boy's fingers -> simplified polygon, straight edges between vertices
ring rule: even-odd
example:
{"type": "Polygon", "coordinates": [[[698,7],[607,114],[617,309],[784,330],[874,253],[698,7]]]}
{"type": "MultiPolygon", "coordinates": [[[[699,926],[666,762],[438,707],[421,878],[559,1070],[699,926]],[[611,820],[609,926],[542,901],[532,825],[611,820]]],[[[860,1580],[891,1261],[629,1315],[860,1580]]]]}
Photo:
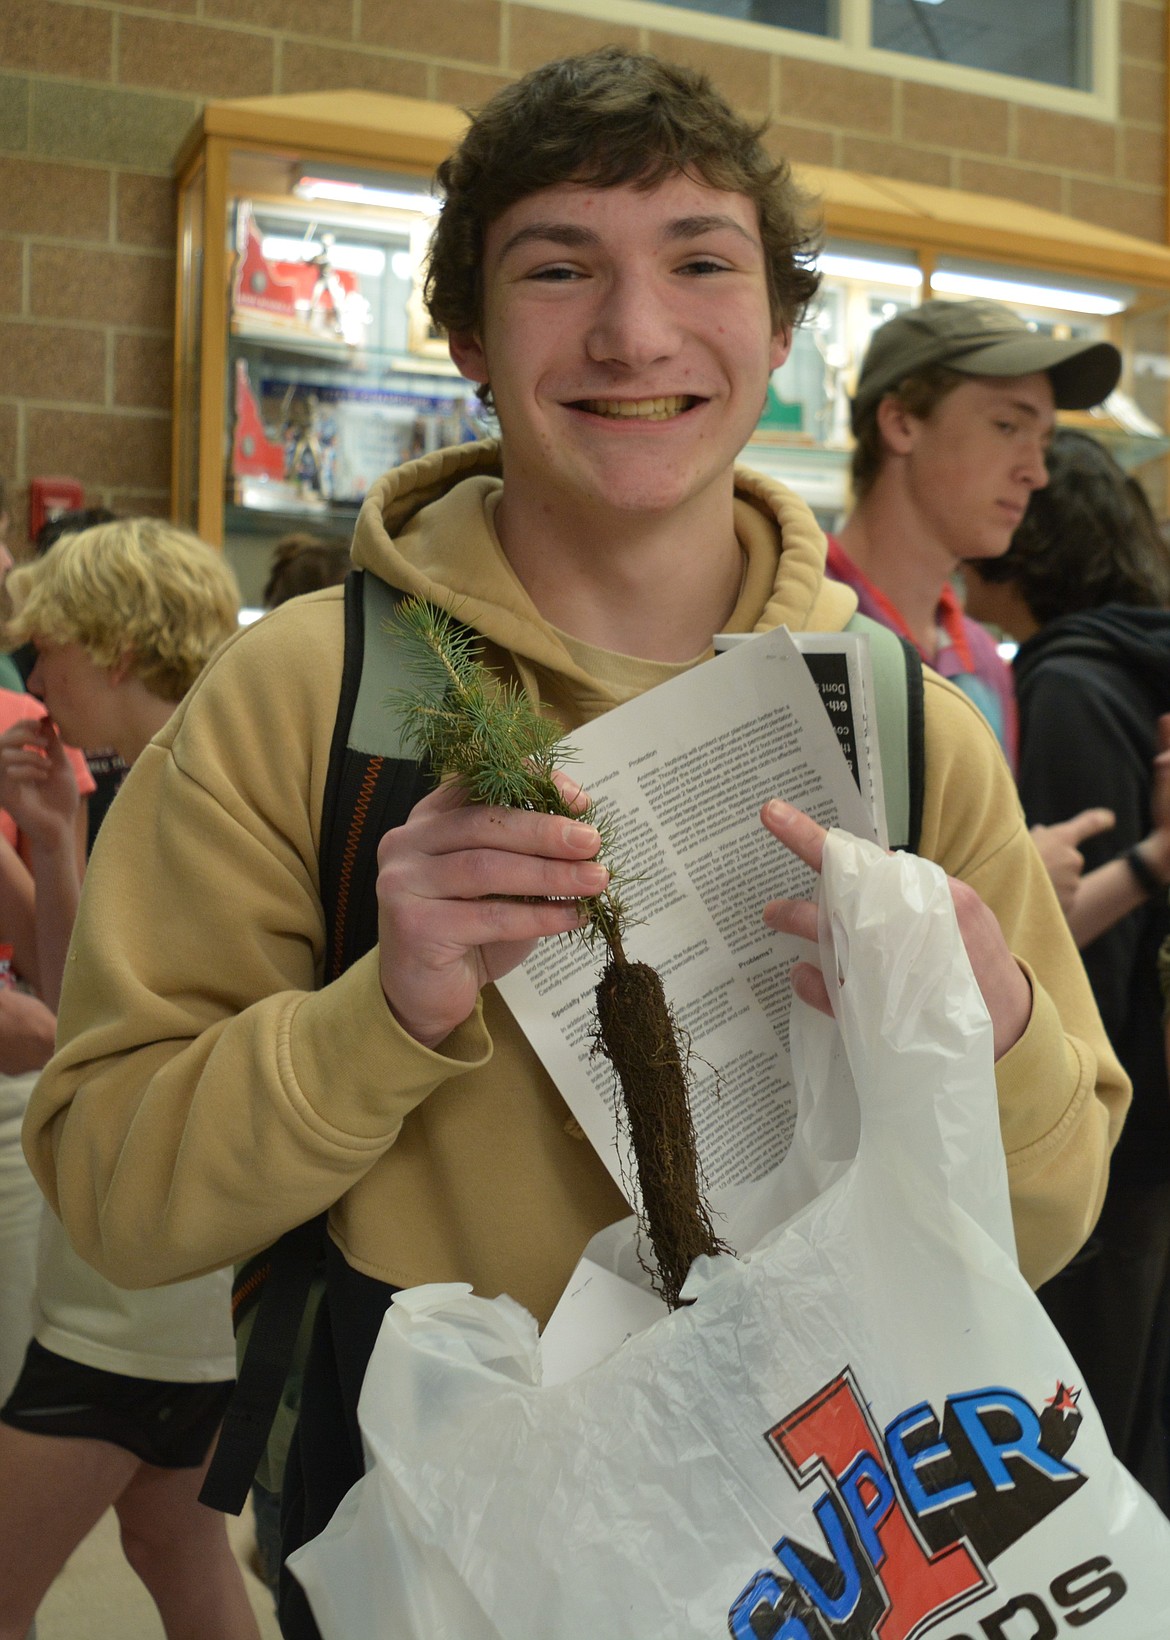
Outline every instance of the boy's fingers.
{"type": "MultiPolygon", "coordinates": [[[[425,805],[428,811],[448,811],[475,806],[469,804],[466,784],[459,776],[446,776],[436,788],[420,801],[419,807],[425,805]]],[[[589,807],[589,797],[577,779],[554,770],[553,779],[565,801],[573,813],[579,814],[589,807]]]]}
{"type": "Polygon", "coordinates": [[[555,770],[552,777],[563,798],[574,813],[580,813],[589,806],[589,798],[580,783],[571,776],[559,770],[555,770]]]}
{"type": "Polygon", "coordinates": [[[805,900],[777,899],[769,902],[764,906],[763,917],[765,924],[775,932],[796,936],[816,944],[818,940],[818,911],[815,903],[805,900]]]}
{"type": "Polygon", "coordinates": [[[782,844],[819,874],[822,867],[823,849],[828,832],[806,814],[783,800],[772,799],[761,809],[761,818],[764,825],[782,844]]]}
{"type": "Polygon", "coordinates": [[[832,1007],[826,985],[821,971],[811,963],[799,962],[793,966],[790,976],[794,993],[803,1001],[820,1012],[832,1016],[832,1007]]]}

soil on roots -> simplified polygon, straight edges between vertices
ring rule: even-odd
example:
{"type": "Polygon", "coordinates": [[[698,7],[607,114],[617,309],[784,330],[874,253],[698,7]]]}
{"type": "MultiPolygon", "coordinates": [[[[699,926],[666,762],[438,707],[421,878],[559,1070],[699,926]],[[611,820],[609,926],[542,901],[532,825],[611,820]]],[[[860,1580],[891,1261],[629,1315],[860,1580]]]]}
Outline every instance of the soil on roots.
{"type": "Polygon", "coordinates": [[[671,1310],[680,1306],[679,1292],[695,1257],[728,1250],[715,1234],[703,1195],[701,1173],[686,1076],[686,1053],[680,1046],[679,1033],[657,972],[645,963],[608,963],[596,988],[599,1047],[613,1065],[620,1087],[641,1200],[642,1218],[657,1264],[657,1287],[671,1310]]]}

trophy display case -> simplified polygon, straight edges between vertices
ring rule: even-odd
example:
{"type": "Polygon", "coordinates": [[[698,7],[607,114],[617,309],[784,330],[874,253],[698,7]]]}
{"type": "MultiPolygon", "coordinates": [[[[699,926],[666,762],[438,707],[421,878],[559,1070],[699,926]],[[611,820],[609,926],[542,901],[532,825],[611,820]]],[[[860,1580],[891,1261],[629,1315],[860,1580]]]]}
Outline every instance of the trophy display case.
{"type": "Polygon", "coordinates": [[[184,155],[180,175],[179,262],[173,491],[176,517],[228,552],[248,603],[257,603],[275,539],[293,532],[348,538],[365,491],[382,472],[415,455],[475,436],[483,430],[479,403],[428,324],[421,298],[422,264],[436,209],[429,178],[461,128],[462,115],[444,106],[352,92],[208,105],[184,155]]]}

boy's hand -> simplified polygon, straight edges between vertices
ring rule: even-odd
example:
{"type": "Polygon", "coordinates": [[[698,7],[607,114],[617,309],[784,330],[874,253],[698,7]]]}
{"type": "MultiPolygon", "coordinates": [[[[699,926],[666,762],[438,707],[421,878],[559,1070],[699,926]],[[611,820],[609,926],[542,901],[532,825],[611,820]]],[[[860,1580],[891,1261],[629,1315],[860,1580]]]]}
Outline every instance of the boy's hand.
{"type": "MultiPolygon", "coordinates": [[[[386,833],[378,848],[379,943],[382,987],[392,1012],[407,1032],[427,1047],[435,1047],[473,1012],[480,989],[522,962],[541,938],[582,927],[581,899],[601,893],[608,881],[607,870],[594,860],[601,842],[596,829],[567,818],[516,810],[468,805],[458,782],[447,782],[417,804],[405,824],[386,833]]],[[[585,807],[584,794],[557,778],[576,809],[585,807]]]]}
{"type": "MultiPolygon", "coordinates": [[[[994,1052],[997,1061],[1020,1039],[1030,1019],[1032,1000],[1030,984],[1009,950],[996,918],[972,888],[956,879],[948,878],[961,936],[993,1024],[994,1052]]],[[[801,811],[778,799],[765,804],[760,814],[764,825],[782,844],[820,874],[826,831],[801,811]]],[[[818,937],[818,910],[812,902],[780,899],[768,902],[762,915],[770,928],[817,943],[818,937]]],[[[826,1013],[832,1013],[822,975],[813,964],[800,962],[792,970],[793,989],[804,1001],[826,1013]]]]}

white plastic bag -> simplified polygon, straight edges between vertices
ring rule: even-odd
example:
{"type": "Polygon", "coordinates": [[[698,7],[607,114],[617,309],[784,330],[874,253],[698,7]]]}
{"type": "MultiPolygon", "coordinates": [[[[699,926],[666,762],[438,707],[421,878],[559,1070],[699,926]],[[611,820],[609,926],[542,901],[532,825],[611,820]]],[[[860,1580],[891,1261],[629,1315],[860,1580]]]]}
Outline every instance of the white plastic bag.
{"type": "Polygon", "coordinates": [[[699,1260],[687,1285],[695,1303],[648,1326],[606,1359],[567,1382],[543,1387],[535,1322],[509,1299],[477,1300],[464,1286],[420,1288],[397,1299],[384,1322],[359,1405],[370,1467],[323,1534],[292,1557],[325,1640],[708,1640],[730,1633],[734,1640],[1066,1640],[1163,1640],[1170,1628],[1170,1524],[1116,1461],[1070,1355],[1016,1269],[992,1071],[990,1025],[959,938],[946,881],[935,866],[833,833],[826,850],[821,913],[822,957],[839,1024],[798,1008],[792,1024],[802,1115],[790,1157],[772,1182],[779,1224],[746,1259],[699,1260]]]}

